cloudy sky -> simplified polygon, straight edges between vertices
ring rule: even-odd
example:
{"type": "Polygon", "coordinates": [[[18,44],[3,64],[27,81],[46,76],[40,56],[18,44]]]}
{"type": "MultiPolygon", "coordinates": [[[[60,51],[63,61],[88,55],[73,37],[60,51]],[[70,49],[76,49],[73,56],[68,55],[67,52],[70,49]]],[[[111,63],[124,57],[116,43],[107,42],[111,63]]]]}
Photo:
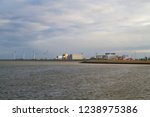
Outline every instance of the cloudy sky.
{"type": "Polygon", "coordinates": [[[120,54],[125,53],[133,54],[135,53],[144,56],[150,56],[150,0],[0,0],[0,58],[13,58],[13,54],[16,53],[16,57],[21,58],[23,55],[27,58],[31,58],[34,51],[37,57],[47,57],[53,58],[57,55],[64,53],[84,53],[85,56],[91,56],[96,54],[94,53],[116,52],[120,54]]]}

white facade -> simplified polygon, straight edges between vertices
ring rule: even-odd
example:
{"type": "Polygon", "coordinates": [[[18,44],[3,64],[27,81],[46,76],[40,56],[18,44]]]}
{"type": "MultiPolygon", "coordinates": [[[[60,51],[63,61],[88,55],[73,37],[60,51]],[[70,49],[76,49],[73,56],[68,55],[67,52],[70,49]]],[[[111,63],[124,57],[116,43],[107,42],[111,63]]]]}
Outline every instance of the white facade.
{"type": "Polygon", "coordinates": [[[107,55],[107,59],[109,60],[113,59],[117,59],[117,56],[115,55],[107,55]]]}
{"type": "Polygon", "coordinates": [[[56,59],[61,60],[63,59],[63,56],[59,55],[61,56],[57,56],[56,59]]]}
{"type": "Polygon", "coordinates": [[[79,60],[83,59],[83,55],[79,54],[70,54],[68,57],[69,60],[79,60]]]}
{"type": "Polygon", "coordinates": [[[117,55],[114,53],[105,53],[106,59],[108,60],[117,59],[117,55]]]}
{"type": "Polygon", "coordinates": [[[105,57],[105,55],[96,55],[96,59],[104,59],[105,57]]]}
{"type": "Polygon", "coordinates": [[[105,55],[96,55],[96,59],[108,60],[117,59],[119,57],[114,53],[105,53],[105,55]]]}

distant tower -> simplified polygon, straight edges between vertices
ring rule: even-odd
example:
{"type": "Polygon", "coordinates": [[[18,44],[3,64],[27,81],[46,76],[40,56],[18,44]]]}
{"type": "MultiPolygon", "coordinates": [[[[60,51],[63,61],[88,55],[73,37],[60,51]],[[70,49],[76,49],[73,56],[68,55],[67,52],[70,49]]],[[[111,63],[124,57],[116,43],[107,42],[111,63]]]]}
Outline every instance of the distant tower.
{"type": "Polygon", "coordinates": [[[49,53],[47,49],[46,54],[46,59],[48,59],[48,53],[49,53]]]}
{"type": "Polygon", "coordinates": [[[23,59],[25,59],[25,53],[23,51],[22,58],[23,59]]]}
{"type": "Polygon", "coordinates": [[[43,55],[44,59],[48,59],[48,49],[47,51],[43,53],[43,55]]]}
{"type": "Polygon", "coordinates": [[[16,51],[14,51],[13,54],[13,58],[15,61],[16,57],[16,51]]]}
{"type": "Polygon", "coordinates": [[[96,57],[98,54],[99,53],[96,53],[96,57]]]}
{"type": "Polygon", "coordinates": [[[35,51],[33,51],[33,59],[36,59],[35,51]]]}
{"type": "Polygon", "coordinates": [[[137,58],[137,54],[135,50],[134,56],[135,60],[137,58]]]}

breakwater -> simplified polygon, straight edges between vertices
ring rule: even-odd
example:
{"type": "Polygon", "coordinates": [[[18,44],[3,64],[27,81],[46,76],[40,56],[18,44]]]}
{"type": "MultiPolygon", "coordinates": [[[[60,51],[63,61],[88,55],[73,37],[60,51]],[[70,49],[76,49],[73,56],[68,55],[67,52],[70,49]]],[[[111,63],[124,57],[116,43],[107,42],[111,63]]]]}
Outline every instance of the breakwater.
{"type": "Polygon", "coordinates": [[[138,60],[85,60],[80,63],[90,63],[93,64],[91,63],[96,64],[149,64],[150,66],[150,60],[146,61],[138,60]]]}

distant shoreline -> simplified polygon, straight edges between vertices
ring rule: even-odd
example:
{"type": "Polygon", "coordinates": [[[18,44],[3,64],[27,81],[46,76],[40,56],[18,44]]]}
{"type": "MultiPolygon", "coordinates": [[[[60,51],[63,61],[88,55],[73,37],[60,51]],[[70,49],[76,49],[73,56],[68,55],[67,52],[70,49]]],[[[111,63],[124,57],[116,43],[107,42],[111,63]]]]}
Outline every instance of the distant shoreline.
{"type": "Polygon", "coordinates": [[[97,64],[149,64],[150,66],[150,60],[145,61],[141,60],[85,60],[80,63],[84,63],[97,64]]]}
{"type": "Polygon", "coordinates": [[[58,62],[82,62],[84,60],[64,60],[50,59],[14,59],[16,60],[12,59],[0,59],[0,61],[17,61],[15,62],[20,61],[34,61],[32,62],[37,61],[44,61],[42,62],[46,61],[49,62],[47,61],[58,62]]]}
{"type": "Polygon", "coordinates": [[[62,60],[48,59],[23,59],[25,60],[21,59],[15,59],[17,60],[11,59],[0,59],[0,63],[2,61],[7,61],[22,62],[77,62],[85,64],[87,63],[90,64],[145,64],[150,65],[150,60],[94,60],[90,59],[80,60],[62,60]]]}

